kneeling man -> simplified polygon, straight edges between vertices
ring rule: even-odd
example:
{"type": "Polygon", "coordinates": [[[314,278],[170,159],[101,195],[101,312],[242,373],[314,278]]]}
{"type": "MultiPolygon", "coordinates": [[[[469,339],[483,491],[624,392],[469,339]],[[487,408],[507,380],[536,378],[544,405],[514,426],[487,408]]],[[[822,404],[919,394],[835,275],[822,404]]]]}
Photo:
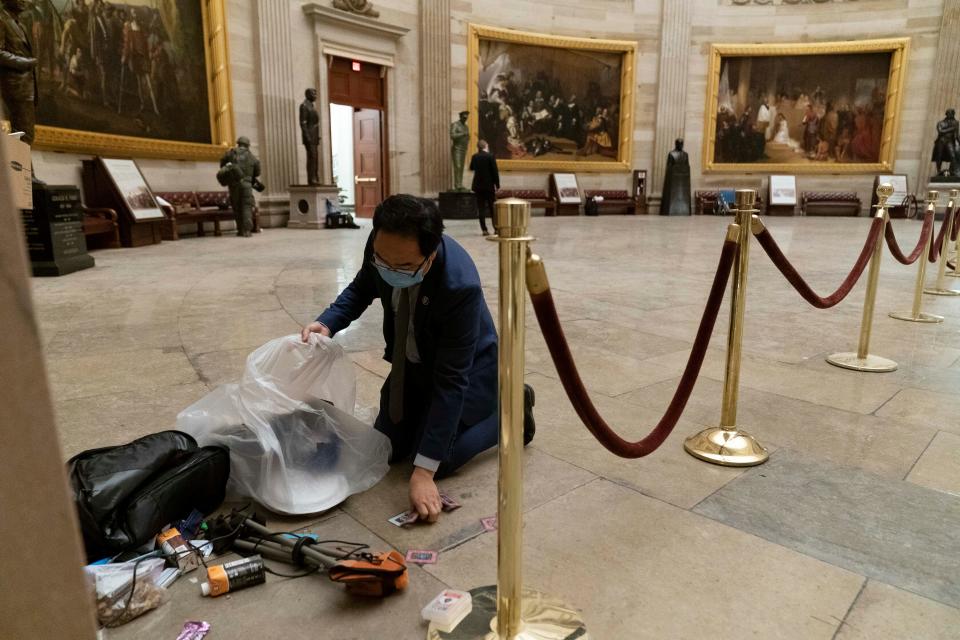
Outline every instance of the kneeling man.
{"type": "MultiPolygon", "coordinates": [[[[384,308],[385,359],[393,365],[381,392],[380,411],[374,426],[392,440],[392,463],[414,456],[409,488],[410,503],[423,519],[435,522],[443,506],[433,477],[447,475],[481,452],[498,444],[498,377],[497,334],[482,291],[478,270],[464,248],[444,233],[443,219],[433,201],[408,195],[394,195],[384,200],[374,211],[373,230],[365,248],[363,264],[355,278],[330,307],[301,332],[305,342],[312,331],[331,337],[357,319],[377,297],[384,308]]],[[[524,444],[533,439],[533,389],[525,389],[524,444]]]]}

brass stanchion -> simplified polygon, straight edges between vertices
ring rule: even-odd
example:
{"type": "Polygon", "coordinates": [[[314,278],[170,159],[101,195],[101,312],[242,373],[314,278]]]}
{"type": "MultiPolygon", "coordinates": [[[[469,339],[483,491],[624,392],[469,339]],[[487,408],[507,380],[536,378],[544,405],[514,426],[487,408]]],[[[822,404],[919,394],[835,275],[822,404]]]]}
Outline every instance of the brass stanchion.
{"type": "Polygon", "coordinates": [[[886,202],[895,191],[891,183],[883,183],[876,188],[879,202],[875,216],[883,220],[880,234],[870,262],[866,294],[864,304],[859,342],[857,352],[844,352],[832,354],[826,358],[828,363],[843,368],[867,372],[889,372],[897,369],[898,364],[893,360],[870,354],[869,349],[877,289],[881,262],[884,250],[884,229],[889,220],[886,202]]]}
{"type": "MultiPolygon", "coordinates": [[[[954,254],[952,258],[953,264],[952,271],[946,274],[949,277],[960,277],[960,233],[958,233],[954,246],[954,254]]],[[[954,224],[955,229],[960,226],[960,215],[955,215],[954,224]]],[[[951,197],[954,197],[952,192],[956,190],[951,190],[951,197]]],[[[949,236],[946,241],[949,242],[949,236]]]]}
{"type": "Polygon", "coordinates": [[[945,214],[947,217],[943,223],[946,227],[946,232],[943,238],[941,247],[939,247],[938,274],[935,286],[923,290],[924,294],[944,296],[960,296],[960,290],[956,290],[948,287],[946,283],[946,270],[948,259],[948,246],[953,233],[953,229],[957,219],[955,211],[955,205],[956,199],[960,194],[960,190],[955,189],[951,189],[949,203],[945,214]]]}
{"type": "MultiPolygon", "coordinates": [[[[939,323],[945,319],[941,316],[921,311],[926,267],[930,248],[934,234],[934,224],[931,228],[925,239],[922,253],[918,260],[919,265],[914,294],[913,306],[910,312],[892,312],[887,315],[892,318],[905,321],[925,323],[939,323]]],[[[939,196],[938,191],[930,190],[927,196],[927,212],[934,214],[936,209],[936,203],[939,196]]]]}
{"type": "Polygon", "coordinates": [[[739,248],[733,268],[731,294],[730,323],[728,334],[725,378],[720,426],[707,429],[686,439],[684,447],[687,452],[696,457],[709,462],[726,466],[753,466],[765,462],[769,456],[768,451],[752,436],[736,427],[746,288],[752,220],[757,211],[754,207],[756,190],[736,190],[736,202],[735,225],[731,225],[731,232],[739,235],[739,248]]]}
{"type": "Polygon", "coordinates": [[[523,400],[526,294],[526,262],[528,245],[532,238],[526,235],[531,212],[529,202],[517,199],[497,200],[495,208],[495,227],[499,235],[489,239],[500,244],[499,299],[500,317],[499,370],[499,413],[500,425],[498,503],[498,584],[472,590],[473,610],[451,633],[441,632],[431,623],[427,635],[428,640],[454,639],[459,640],[561,640],[569,638],[588,639],[580,613],[563,603],[538,592],[522,588],[523,400]]]}

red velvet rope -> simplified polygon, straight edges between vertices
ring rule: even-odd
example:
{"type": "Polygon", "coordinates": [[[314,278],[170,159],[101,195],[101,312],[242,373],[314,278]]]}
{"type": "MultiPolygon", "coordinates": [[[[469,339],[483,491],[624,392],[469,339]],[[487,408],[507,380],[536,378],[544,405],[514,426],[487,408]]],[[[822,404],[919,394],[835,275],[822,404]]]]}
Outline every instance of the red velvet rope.
{"type": "Polygon", "coordinates": [[[927,237],[930,232],[933,221],[933,213],[928,211],[924,216],[919,240],[916,246],[909,256],[905,256],[900,248],[891,225],[886,225],[885,235],[886,241],[889,249],[894,258],[902,264],[907,265],[913,264],[921,255],[927,237]]]}
{"type": "Polygon", "coordinates": [[[758,241],[776,267],[801,296],[813,306],[819,309],[831,308],[840,302],[848,295],[863,273],[880,239],[881,227],[883,223],[882,218],[873,218],[869,233],[861,252],[851,271],[846,277],[837,290],[824,298],[816,294],[782,252],[769,230],[765,228],[755,234],[758,241]]]}
{"type": "Polygon", "coordinates": [[[727,240],[724,244],[715,276],[687,364],[673,397],[665,413],[650,433],[640,441],[632,442],[623,439],[603,420],[591,400],[580,377],[562,329],[550,289],[538,294],[530,293],[536,316],[567,395],[580,419],[595,438],[610,452],[625,458],[636,458],[645,456],[656,450],[670,434],[676,425],[689,399],[702,366],[724,295],[738,246],[737,241],[727,240]]]}
{"type": "Polygon", "coordinates": [[[928,256],[928,261],[932,263],[936,262],[943,247],[946,233],[946,228],[951,216],[949,212],[944,216],[938,235],[929,249],[928,256]]]}

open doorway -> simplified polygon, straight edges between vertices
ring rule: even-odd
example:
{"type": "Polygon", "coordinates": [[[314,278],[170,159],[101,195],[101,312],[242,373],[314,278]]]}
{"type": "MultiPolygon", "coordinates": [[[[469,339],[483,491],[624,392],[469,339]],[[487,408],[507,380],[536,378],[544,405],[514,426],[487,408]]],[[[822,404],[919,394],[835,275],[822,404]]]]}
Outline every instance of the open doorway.
{"type": "Polygon", "coordinates": [[[379,65],[334,57],[330,61],[329,76],[332,170],[344,200],[344,205],[351,205],[358,217],[371,217],[375,208],[387,194],[389,184],[386,141],[385,69],[379,65]]]}

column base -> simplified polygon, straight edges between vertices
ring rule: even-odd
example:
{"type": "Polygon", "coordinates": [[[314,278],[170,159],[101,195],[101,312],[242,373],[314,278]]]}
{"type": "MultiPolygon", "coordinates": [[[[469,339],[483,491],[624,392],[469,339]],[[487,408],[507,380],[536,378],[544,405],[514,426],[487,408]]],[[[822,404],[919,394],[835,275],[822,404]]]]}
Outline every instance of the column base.
{"type": "Polygon", "coordinates": [[[684,443],[684,448],[690,455],[705,461],[723,466],[734,466],[738,467],[759,465],[765,462],[769,457],[769,453],[753,436],[732,426],[708,428],[686,439],[684,443]]]}
{"type": "MultiPolygon", "coordinates": [[[[577,610],[554,598],[530,589],[524,589],[522,607],[522,629],[511,640],[590,640],[581,615],[577,610]]],[[[432,622],[427,631],[427,640],[501,640],[496,630],[497,585],[490,585],[471,590],[473,611],[452,631],[448,632],[439,631],[432,622]]]]}
{"type": "Polygon", "coordinates": [[[287,227],[305,229],[324,229],[328,200],[335,205],[339,205],[339,188],[335,185],[290,185],[289,218],[287,227]]]}
{"type": "Polygon", "coordinates": [[[835,366],[851,370],[866,372],[890,372],[897,369],[898,365],[895,361],[882,357],[869,354],[864,358],[860,358],[856,352],[842,352],[830,355],[826,359],[827,362],[835,366]]]}

